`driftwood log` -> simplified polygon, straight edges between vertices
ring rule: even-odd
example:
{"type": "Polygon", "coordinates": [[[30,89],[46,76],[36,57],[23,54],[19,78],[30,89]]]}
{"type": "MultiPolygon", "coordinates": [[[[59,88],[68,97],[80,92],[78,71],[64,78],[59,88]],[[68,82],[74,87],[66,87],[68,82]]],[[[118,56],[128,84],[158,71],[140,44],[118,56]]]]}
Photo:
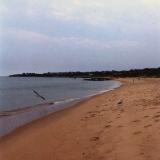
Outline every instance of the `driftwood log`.
{"type": "Polygon", "coordinates": [[[41,96],[37,91],[33,90],[32,89],[33,93],[34,93],[38,96],[37,97],[41,98],[42,100],[46,100],[45,97],[41,96]]]}

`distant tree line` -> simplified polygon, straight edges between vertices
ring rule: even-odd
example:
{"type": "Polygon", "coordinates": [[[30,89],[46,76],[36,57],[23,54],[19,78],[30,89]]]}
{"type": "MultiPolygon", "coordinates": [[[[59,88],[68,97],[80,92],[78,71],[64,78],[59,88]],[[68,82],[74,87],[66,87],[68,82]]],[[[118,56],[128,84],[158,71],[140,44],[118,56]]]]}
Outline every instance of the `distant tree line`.
{"type": "Polygon", "coordinates": [[[37,73],[26,73],[10,75],[10,77],[61,77],[78,78],[82,78],[99,77],[123,77],[121,78],[126,77],[160,77],[160,67],[158,68],[152,68],[138,69],[134,69],[126,71],[125,70],[121,71],[102,71],[84,72],[51,72],[39,74],[37,73]]]}

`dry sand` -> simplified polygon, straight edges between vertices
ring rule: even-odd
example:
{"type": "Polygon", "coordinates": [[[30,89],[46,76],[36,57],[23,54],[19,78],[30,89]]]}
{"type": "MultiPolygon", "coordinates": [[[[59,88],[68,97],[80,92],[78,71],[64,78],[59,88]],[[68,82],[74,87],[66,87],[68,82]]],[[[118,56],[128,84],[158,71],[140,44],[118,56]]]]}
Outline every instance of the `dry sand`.
{"type": "Polygon", "coordinates": [[[132,79],[121,79],[125,84],[123,87],[93,98],[74,107],[51,115],[20,128],[14,131],[14,132],[0,140],[0,159],[3,160],[159,160],[160,158],[160,79],[142,79],[140,80],[136,79],[134,85],[132,79]]]}

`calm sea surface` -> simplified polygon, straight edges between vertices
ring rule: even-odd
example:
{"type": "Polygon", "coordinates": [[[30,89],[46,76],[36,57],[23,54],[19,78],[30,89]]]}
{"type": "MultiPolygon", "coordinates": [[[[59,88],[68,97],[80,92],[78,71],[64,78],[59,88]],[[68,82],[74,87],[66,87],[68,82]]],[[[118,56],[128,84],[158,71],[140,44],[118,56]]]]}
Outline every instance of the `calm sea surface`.
{"type": "Polygon", "coordinates": [[[82,79],[76,78],[78,79],[64,78],[28,78],[6,77],[0,77],[0,137],[9,133],[15,129],[34,120],[38,119],[47,115],[54,112],[61,110],[79,102],[84,99],[91,96],[107,91],[111,90],[120,86],[120,82],[114,81],[85,81],[82,79]],[[47,100],[44,100],[37,96],[33,91],[34,90],[39,94],[47,100]]]}
{"type": "Polygon", "coordinates": [[[37,91],[38,93],[44,97],[45,97],[46,101],[58,102],[71,101],[78,98],[83,98],[89,95],[95,94],[105,90],[111,89],[116,87],[120,84],[119,83],[115,81],[85,81],[82,79],[60,78],[30,78],[10,77],[1,77],[0,80],[0,111],[8,111],[25,107],[32,106],[38,104],[46,102],[43,100],[34,93],[33,90],[37,91]]]}

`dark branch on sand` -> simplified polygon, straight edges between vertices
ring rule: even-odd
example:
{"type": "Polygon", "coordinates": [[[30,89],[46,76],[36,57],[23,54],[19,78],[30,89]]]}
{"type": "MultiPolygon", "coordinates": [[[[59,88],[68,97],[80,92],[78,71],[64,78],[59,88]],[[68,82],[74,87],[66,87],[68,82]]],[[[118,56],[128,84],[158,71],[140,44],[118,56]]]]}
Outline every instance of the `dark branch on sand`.
{"type": "Polygon", "coordinates": [[[42,96],[37,92],[38,91],[32,90],[35,94],[43,100],[47,100],[42,96]]]}

